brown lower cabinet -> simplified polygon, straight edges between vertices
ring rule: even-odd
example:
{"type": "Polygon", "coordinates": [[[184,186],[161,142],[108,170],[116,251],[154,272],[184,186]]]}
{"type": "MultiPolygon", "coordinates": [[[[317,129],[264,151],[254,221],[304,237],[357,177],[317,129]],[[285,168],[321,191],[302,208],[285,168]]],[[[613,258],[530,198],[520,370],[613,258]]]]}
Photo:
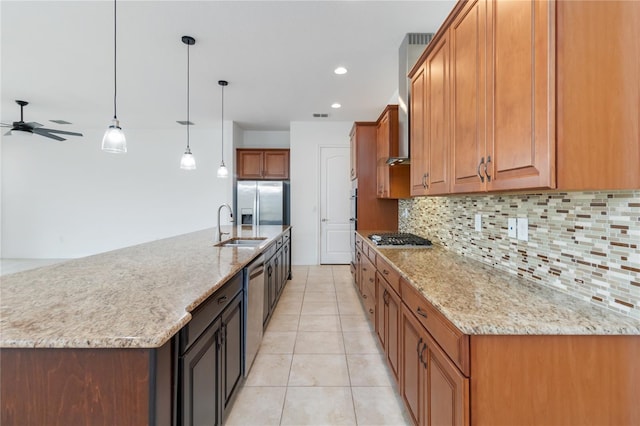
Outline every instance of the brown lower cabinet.
{"type": "Polygon", "coordinates": [[[401,330],[402,369],[401,376],[401,389],[402,397],[412,420],[417,425],[469,425],[469,379],[463,376],[408,308],[404,305],[402,309],[401,330]]]}
{"type": "Polygon", "coordinates": [[[354,273],[356,284],[386,357],[389,370],[396,379],[399,391],[412,423],[418,426],[520,425],[640,425],[640,361],[640,336],[605,335],[471,335],[462,333],[379,253],[360,237],[356,246],[356,263],[354,273]],[[371,282],[376,285],[371,296],[371,282]]]}

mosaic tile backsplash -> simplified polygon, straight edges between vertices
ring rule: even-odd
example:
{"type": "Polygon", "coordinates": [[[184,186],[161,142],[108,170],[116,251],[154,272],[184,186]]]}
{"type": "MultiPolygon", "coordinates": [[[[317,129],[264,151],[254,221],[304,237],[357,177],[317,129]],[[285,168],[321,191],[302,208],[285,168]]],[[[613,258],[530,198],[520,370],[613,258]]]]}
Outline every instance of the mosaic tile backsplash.
{"type": "Polygon", "coordinates": [[[496,268],[542,284],[640,320],[640,191],[619,192],[587,192],[453,196],[441,197],[419,197],[399,201],[399,230],[426,237],[452,251],[492,265],[496,268]],[[528,242],[508,237],[507,218],[528,218],[528,242]],[[475,232],[475,214],[482,214],[482,232],[475,232]]]}

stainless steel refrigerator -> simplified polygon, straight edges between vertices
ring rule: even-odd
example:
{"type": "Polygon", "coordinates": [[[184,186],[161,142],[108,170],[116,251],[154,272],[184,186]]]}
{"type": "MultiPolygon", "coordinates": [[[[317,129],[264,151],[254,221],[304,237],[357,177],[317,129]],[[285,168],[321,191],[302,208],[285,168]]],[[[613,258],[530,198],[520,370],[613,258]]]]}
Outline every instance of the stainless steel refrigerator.
{"type": "Polygon", "coordinates": [[[289,181],[238,181],[236,189],[236,206],[237,224],[246,225],[289,225],[289,181]]]}

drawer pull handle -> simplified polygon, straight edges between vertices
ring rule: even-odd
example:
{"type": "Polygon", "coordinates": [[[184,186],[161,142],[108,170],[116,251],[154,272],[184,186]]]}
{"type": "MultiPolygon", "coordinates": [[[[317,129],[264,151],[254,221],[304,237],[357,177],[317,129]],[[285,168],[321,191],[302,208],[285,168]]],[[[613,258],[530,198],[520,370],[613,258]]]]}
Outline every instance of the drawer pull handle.
{"type": "Polygon", "coordinates": [[[369,278],[369,279],[370,282],[374,282],[374,279],[373,278],[369,278]]]}
{"type": "Polygon", "coordinates": [[[385,275],[389,275],[389,271],[385,269],[383,271],[384,276],[385,275]]]}
{"type": "Polygon", "coordinates": [[[218,304],[222,304],[226,302],[227,300],[227,296],[223,296],[219,298],[218,299],[218,304]]]}
{"type": "Polygon", "coordinates": [[[367,299],[367,295],[366,294],[362,294],[363,299],[367,299]]]}
{"type": "Polygon", "coordinates": [[[374,314],[374,311],[371,307],[369,310],[370,314],[374,314]]]}
{"type": "Polygon", "coordinates": [[[417,311],[417,314],[425,318],[428,318],[427,312],[423,311],[420,307],[418,307],[416,313],[417,311]]]}

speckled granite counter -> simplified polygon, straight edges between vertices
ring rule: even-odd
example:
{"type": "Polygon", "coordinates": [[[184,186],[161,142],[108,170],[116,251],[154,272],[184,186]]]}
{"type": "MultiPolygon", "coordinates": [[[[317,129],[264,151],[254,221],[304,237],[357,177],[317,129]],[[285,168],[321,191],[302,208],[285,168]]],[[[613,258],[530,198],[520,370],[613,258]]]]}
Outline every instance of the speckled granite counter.
{"type": "Polygon", "coordinates": [[[3,276],[0,285],[0,347],[99,348],[119,348],[128,347],[151,348],[161,346],[191,319],[190,312],[258,255],[273,240],[290,226],[262,226],[258,228],[234,227],[232,236],[253,237],[266,237],[265,242],[256,247],[246,248],[214,247],[215,228],[151,242],[32,270],[3,276]]]}
{"type": "Polygon", "coordinates": [[[363,239],[398,270],[431,303],[465,334],[474,335],[549,335],[553,334],[570,335],[592,334],[597,335],[640,335],[640,321],[606,310],[574,297],[509,274],[477,261],[464,257],[438,246],[426,249],[376,248],[366,237],[374,231],[359,231],[363,239]]]}

